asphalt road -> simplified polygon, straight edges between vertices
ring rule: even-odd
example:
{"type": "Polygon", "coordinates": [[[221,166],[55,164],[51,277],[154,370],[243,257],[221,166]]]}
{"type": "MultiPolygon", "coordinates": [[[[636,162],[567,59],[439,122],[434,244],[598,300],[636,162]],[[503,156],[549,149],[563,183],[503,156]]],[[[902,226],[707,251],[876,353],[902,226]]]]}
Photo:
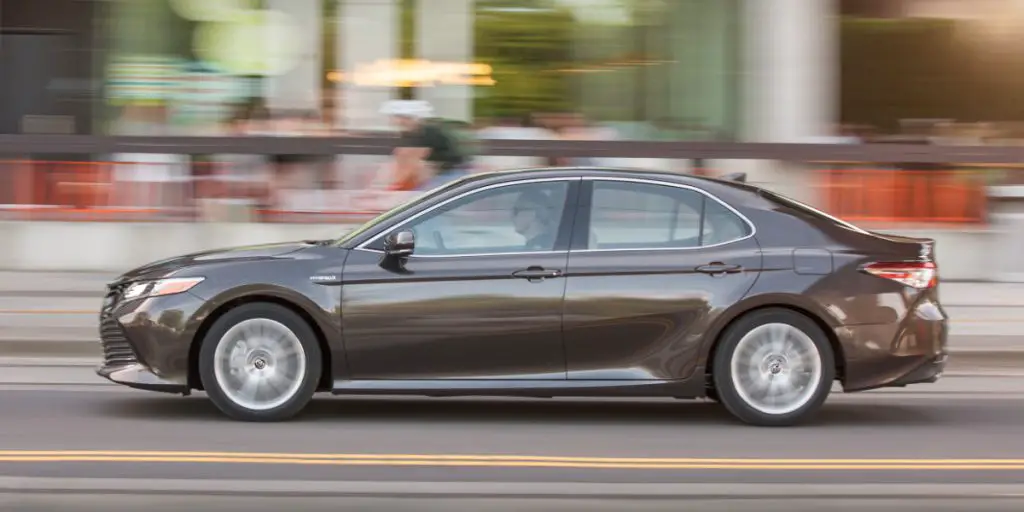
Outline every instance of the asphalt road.
{"type": "Polygon", "coordinates": [[[737,512],[741,511],[776,512],[810,511],[849,512],[883,511],[890,512],[1020,512],[1021,502],[1014,499],[957,500],[941,499],[851,499],[837,500],[832,498],[796,500],[790,498],[733,500],[727,499],[649,499],[628,501],[600,499],[443,498],[426,501],[421,499],[348,497],[341,500],[336,497],[263,497],[152,495],[138,496],[104,495],[0,495],[0,510],[7,512],[110,512],[115,511],[178,512],[186,510],[217,512],[243,512],[287,510],[317,512],[357,511],[364,512],[399,512],[404,511],[429,512],[624,512],[677,512],[682,511],[719,512],[737,512]]]}
{"type": "MultiPolygon", "coordinates": [[[[678,510],[682,499],[694,510],[815,510],[827,505],[832,510],[1024,510],[1024,376],[951,376],[934,385],[851,395],[834,395],[815,422],[799,428],[767,429],[739,425],[715,403],[692,401],[517,400],[321,397],[302,418],[286,424],[243,424],[224,420],[202,395],[185,398],[129,390],[70,375],[69,369],[37,367],[19,371],[37,374],[35,379],[0,379],[0,510],[140,510],[143,502],[171,509],[258,510],[300,506],[308,510],[336,510],[341,502],[355,510],[678,510]]],[[[3,376],[20,374],[1,367],[3,376]]]]}

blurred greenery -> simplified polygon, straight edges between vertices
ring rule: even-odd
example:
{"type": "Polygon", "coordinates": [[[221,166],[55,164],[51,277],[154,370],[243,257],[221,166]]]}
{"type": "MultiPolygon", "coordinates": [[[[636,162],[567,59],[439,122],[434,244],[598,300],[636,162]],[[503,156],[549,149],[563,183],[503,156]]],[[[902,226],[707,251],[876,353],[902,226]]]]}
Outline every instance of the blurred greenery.
{"type": "Polygon", "coordinates": [[[569,91],[569,75],[563,70],[571,64],[574,31],[576,27],[575,18],[571,10],[551,0],[478,0],[476,4],[475,35],[477,61],[491,65],[496,85],[492,87],[478,87],[474,110],[480,117],[515,117],[534,112],[566,111],[572,107],[569,91]]]}

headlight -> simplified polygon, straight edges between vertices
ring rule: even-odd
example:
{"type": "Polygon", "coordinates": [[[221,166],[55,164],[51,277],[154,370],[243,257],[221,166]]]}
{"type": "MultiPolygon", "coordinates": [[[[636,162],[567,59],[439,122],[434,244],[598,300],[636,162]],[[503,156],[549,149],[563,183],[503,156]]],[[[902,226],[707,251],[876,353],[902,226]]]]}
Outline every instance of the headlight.
{"type": "Polygon", "coordinates": [[[132,300],[145,297],[151,297],[171,295],[181,293],[187,291],[206,279],[202,277],[192,277],[190,278],[172,278],[150,281],[146,281],[135,283],[128,287],[122,297],[122,300],[132,300]]]}

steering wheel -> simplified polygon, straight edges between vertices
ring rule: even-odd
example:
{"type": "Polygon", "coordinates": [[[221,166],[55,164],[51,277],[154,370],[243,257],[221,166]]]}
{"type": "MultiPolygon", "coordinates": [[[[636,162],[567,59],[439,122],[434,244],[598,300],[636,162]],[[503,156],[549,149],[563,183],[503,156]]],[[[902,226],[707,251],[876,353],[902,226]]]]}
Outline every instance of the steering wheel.
{"type": "Polygon", "coordinates": [[[433,238],[435,243],[440,250],[445,250],[446,248],[443,238],[442,234],[438,231],[434,230],[433,233],[433,238]]]}

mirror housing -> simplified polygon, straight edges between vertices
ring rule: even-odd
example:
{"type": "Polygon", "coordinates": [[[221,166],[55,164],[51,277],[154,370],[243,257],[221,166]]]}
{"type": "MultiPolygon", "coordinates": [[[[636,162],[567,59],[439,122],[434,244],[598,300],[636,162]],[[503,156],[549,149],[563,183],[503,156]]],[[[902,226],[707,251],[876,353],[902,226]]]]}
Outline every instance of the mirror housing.
{"type": "Polygon", "coordinates": [[[389,257],[400,258],[404,258],[412,255],[415,247],[415,234],[411,231],[398,231],[385,236],[384,247],[385,254],[389,257]]]}

